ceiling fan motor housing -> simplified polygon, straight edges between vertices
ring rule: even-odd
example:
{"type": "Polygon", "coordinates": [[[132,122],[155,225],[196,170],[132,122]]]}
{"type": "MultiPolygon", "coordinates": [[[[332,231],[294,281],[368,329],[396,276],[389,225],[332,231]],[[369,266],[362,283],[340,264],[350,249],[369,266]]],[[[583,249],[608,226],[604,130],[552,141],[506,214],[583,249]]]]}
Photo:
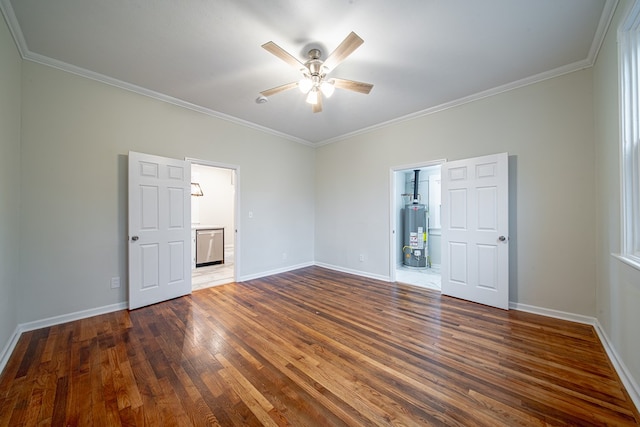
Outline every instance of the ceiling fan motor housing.
{"type": "Polygon", "coordinates": [[[311,76],[320,76],[321,74],[323,62],[324,61],[320,60],[321,52],[319,49],[311,49],[308,53],[309,60],[305,64],[306,68],[308,69],[311,76]]]}

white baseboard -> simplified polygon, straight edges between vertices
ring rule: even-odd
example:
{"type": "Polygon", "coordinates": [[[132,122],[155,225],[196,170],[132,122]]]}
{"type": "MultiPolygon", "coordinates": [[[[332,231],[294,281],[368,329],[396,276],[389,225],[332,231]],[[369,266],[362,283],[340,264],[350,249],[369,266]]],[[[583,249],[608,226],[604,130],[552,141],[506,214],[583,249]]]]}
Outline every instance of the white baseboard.
{"type": "Polygon", "coordinates": [[[304,263],[285,267],[283,268],[252,274],[242,276],[238,278],[239,282],[251,280],[269,276],[282,273],[291,271],[315,265],[312,261],[307,263],[304,263]]]}
{"type": "Polygon", "coordinates": [[[20,329],[19,325],[17,325],[13,333],[0,354],[0,373],[2,373],[9,359],[15,348],[20,337],[22,332],[20,329]]]}
{"type": "Polygon", "coordinates": [[[128,302],[122,302],[114,304],[106,306],[94,308],[57,316],[35,321],[20,324],[17,326],[21,329],[21,333],[33,330],[56,325],[68,322],[87,318],[120,310],[127,309],[128,307],[128,302]]]}
{"type": "Polygon", "coordinates": [[[598,320],[599,319],[595,319],[594,327],[607,354],[625,388],[636,407],[640,412],[640,387],[616,351],[604,329],[598,320]]]}
{"type": "Polygon", "coordinates": [[[571,321],[578,323],[593,325],[595,320],[593,317],[575,314],[552,309],[550,309],[513,302],[509,302],[509,308],[512,309],[531,313],[541,315],[548,317],[571,321]]]}
{"type": "Polygon", "coordinates": [[[576,322],[593,326],[604,348],[607,355],[630,397],[638,410],[640,410],[640,387],[616,351],[606,332],[597,318],[533,306],[510,302],[509,307],[516,310],[528,312],[554,318],[576,322]]]}
{"type": "MultiPolygon", "coordinates": [[[[593,326],[613,366],[636,407],[640,410],[640,387],[616,351],[604,329],[597,318],[513,302],[510,302],[508,306],[512,309],[564,320],[585,324],[593,326]]],[[[29,331],[112,312],[128,308],[127,301],[106,306],[76,312],[25,323],[18,324],[12,335],[0,354],[0,373],[3,371],[22,333],[29,331]]],[[[314,265],[336,271],[389,282],[390,278],[386,276],[373,274],[323,263],[312,262],[250,275],[242,276],[239,281],[251,280],[290,271],[314,265]]]]}
{"type": "Polygon", "coordinates": [[[350,269],[338,266],[323,263],[319,262],[315,262],[314,265],[332,270],[354,275],[388,282],[392,281],[389,276],[379,275],[374,274],[357,270],[350,269]]]}
{"type": "Polygon", "coordinates": [[[14,332],[0,355],[0,372],[2,372],[15,348],[19,339],[23,332],[39,329],[86,318],[92,317],[97,315],[104,314],[128,308],[128,302],[122,302],[92,309],[84,310],[63,315],[43,319],[35,321],[18,324],[14,332]]]}

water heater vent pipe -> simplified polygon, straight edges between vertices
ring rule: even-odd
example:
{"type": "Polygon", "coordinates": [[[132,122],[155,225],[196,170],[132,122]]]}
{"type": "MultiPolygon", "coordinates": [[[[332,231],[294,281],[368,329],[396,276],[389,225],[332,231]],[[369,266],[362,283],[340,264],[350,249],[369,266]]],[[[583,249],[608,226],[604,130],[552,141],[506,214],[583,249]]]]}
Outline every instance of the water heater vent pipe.
{"type": "Polygon", "coordinates": [[[413,204],[417,204],[419,203],[418,196],[419,176],[419,174],[420,170],[414,170],[414,185],[413,200],[413,204]]]}

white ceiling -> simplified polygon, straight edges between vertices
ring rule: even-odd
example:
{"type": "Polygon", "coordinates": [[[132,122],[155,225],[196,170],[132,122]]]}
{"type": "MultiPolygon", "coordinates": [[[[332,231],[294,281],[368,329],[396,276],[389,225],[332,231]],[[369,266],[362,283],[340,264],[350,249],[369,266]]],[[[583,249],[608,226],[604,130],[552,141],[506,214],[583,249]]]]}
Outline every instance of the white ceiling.
{"type": "Polygon", "coordinates": [[[618,0],[326,0],[313,2],[301,0],[0,0],[0,5],[23,57],[173,102],[210,114],[264,129],[310,145],[326,143],[391,122],[432,112],[452,105],[592,65],[618,0]],[[300,79],[298,71],[260,47],[271,40],[304,62],[308,48],[320,46],[325,58],[352,30],[364,39],[364,43],[329,75],[374,84],[369,96],[340,89],[323,104],[323,112],[314,114],[297,89],[273,95],[265,105],[255,103],[260,91],[300,79]]]}

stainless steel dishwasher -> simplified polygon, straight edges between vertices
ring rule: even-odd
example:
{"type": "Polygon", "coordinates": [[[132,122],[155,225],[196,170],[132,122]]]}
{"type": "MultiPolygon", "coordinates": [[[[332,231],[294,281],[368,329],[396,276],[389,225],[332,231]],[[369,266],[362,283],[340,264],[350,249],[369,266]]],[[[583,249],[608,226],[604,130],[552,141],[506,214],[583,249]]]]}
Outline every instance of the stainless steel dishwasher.
{"type": "Polygon", "coordinates": [[[196,267],[224,263],[224,228],[216,228],[214,229],[198,229],[196,232],[196,267]]]}

